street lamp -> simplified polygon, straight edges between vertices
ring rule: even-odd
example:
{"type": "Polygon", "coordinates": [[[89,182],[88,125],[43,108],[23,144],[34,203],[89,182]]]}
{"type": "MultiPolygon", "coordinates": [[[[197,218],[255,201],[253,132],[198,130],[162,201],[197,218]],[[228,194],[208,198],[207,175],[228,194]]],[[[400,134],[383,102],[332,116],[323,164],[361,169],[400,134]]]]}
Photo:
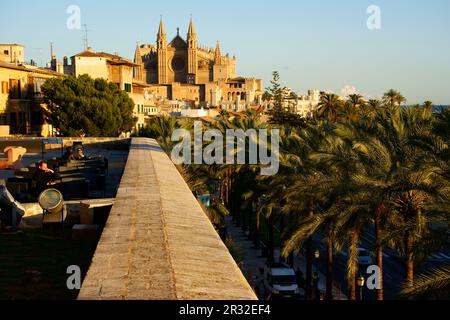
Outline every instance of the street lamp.
{"type": "Polygon", "coordinates": [[[319,302],[320,298],[319,282],[320,278],[318,272],[314,272],[313,277],[314,296],[314,299],[319,302]]]}
{"type": "Polygon", "coordinates": [[[318,250],[317,249],[314,253],[314,257],[318,260],[320,257],[320,251],[318,250]]]}
{"type": "Polygon", "coordinates": [[[319,271],[319,263],[320,255],[320,251],[317,249],[314,253],[314,255],[316,263],[316,269],[318,273],[319,271]]]}
{"type": "Polygon", "coordinates": [[[362,302],[363,298],[363,288],[365,283],[365,279],[361,274],[357,279],[357,286],[359,287],[360,295],[360,299],[362,302]]]}

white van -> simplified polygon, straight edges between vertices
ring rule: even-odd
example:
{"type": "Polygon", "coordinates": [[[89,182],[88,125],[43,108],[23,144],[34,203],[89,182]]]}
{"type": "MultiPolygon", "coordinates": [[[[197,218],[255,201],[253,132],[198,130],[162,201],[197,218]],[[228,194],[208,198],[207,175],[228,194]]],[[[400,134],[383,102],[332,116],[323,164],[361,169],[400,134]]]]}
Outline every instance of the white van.
{"type": "Polygon", "coordinates": [[[264,281],[264,285],[266,290],[272,297],[276,296],[288,298],[293,298],[300,295],[302,290],[298,287],[296,276],[294,269],[285,264],[278,263],[265,266],[264,281]]]}

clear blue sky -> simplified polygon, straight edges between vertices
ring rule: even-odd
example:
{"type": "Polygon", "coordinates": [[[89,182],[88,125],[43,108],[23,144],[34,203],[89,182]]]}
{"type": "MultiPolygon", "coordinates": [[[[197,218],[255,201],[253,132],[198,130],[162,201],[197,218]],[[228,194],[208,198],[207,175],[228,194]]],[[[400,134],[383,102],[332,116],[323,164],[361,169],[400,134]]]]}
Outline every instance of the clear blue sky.
{"type": "Polygon", "coordinates": [[[202,44],[213,46],[220,39],[222,52],[236,53],[238,60],[238,74],[262,78],[267,86],[273,70],[280,70],[283,84],[303,93],[310,88],[340,92],[344,86],[355,86],[359,92],[376,97],[391,88],[399,89],[408,99],[409,103],[418,103],[428,99],[438,104],[450,104],[450,0],[316,0],[312,1],[286,0],[271,1],[259,0],[232,0],[218,2],[209,0],[171,1],[133,0],[124,1],[102,0],[24,0],[3,2],[0,14],[0,42],[6,43],[13,42],[25,45],[27,58],[43,64],[49,60],[49,43],[53,42],[59,59],[65,55],[70,56],[82,50],[82,32],[78,30],[69,30],[65,27],[68,16],[66,12],[68,5],[78,5],[81,10],[81,24],[88,24],[90,45],[97,51],[117,52],[126,57],[132,58],[137,40],[141,43],[154,43],[160,16],[163,15],[169,40],[176,34],[176,28],[180,27],[182,36],[186,35],[190,14],[193,14],[199,39],[202,44]],[[367,7],[372,4],[381,7],[381,30],[371,31],[365,26],[369,16],[366,12],[367,7]]]}

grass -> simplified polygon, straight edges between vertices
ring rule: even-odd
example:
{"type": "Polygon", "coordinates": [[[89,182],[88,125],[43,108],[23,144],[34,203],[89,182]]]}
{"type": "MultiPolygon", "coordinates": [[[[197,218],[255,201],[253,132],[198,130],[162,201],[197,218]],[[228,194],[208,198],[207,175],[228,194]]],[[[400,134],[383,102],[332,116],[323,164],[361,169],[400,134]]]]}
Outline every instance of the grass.
{"type": "Polygon", "coordinates": [[[66,283],[67,278],[66,269],[72,265],[77,265],[81,268],[83,279],[88,269],[96,247],[96,241],[84,242],[76,242],[69,239],[51,239],[44,237],[41,231],[28,231],[14,235],[0,234],[0,300],[13,300],[20,299],[30,300],[34,299],[53,300],[69,300],[76,299],[78,291],[67,290],[66,283]]]}

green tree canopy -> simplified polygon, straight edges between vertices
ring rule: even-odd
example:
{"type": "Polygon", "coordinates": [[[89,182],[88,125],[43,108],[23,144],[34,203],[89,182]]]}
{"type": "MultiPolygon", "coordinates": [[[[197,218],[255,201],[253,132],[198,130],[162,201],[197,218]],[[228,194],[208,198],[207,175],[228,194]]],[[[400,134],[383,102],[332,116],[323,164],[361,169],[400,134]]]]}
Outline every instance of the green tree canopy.
{"type": "Polygon", "coordinates": [[[43,85],[42,89],[48,108],[45,115],[48,122],[52,124],[62,135],[66,136],[81,137],[79,136],[115,137],[124,132],[130,132],[135,125],[136,120],[133,116],[134,102],[125,91],[120,90],[116,84],[107,81],[103,79],[93,79],[87,75],[83,75],[78,77],[72,76],[65,78],[56,78],[50,79],[43,85]]]}
{"type": "Polygon", "coordinates": [[[270,118],[269,123],[273,125],[283,125],[297,127],[303,127],[305,123],[303,119],[298,115],[285,108],[284,103],[286,99],[283,93],[283,89],[279,83],[280,77],[278,72],[274,70],[273,74],[273,78],[271,81],[271,87],[266,89],[265,98],[269,98],[272,102],[272,107],[268,113],[270,118]]]}

